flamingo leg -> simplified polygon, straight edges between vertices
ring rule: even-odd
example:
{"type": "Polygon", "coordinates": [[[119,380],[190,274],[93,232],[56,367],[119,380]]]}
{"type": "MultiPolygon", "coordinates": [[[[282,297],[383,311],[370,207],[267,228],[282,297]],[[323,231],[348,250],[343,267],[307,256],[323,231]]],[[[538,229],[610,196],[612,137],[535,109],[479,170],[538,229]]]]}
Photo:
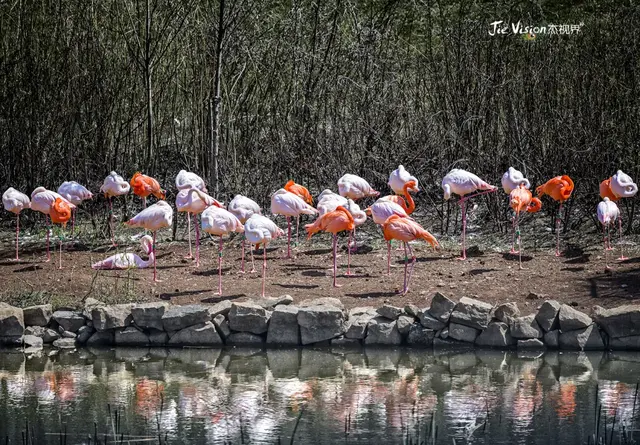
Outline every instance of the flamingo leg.
{"type": "Polygon", "coordinates": [[[350,263],[351,251],[349,247],[351,243],[351,239],[352,233],[353,232],[349,231],[348,246],[347,250],[348,252],[348,266],[346,274],[348,276],[354,275],[353,274],[350,270],[350,263]]]}
{"type": "Polygon", "coordinates": [[[291,241],[291,224],[290,217],[288,216],[285,218],[287,219],[288,231],[288,236],[287,253],[287,257],[286,255],[285,259],[291,259],[291,251],[290,247],[291,241]]]}
{"type": "Polygon", "coordinates": [[[219,240],[218,262],[219,270],[219,282],[218,291],[217,295],[222,295],[222,274],[221,270],[222,262],[222,246],[223,244],[222,235],[220,235],[219,240]]]}
{"type": "Polygon", "coordinates": [[[513,254],[518,253],[515,249],[516,228],[516,227],[516,217],[512,217],[512,247],[510,253],[511,253],[513,254]]]}
{"type": "Polygon", "coordinates": [[[146,197],[143,197],[143,208],[145,209],[147,208],[147,204],[146,197]]]}
{"type": "Polygon", "coordinates": [[[45,262],[49,262],[51,258],[50,255],[49,245],[50,243],[50,238],[49,215],[45,215],[46,223],[47,236],[46,240],[47,254],[47,258],[45,262]]]}
{"type": "Polygon", "coordinates": [[[152,251],[154,255],[154,265],[153,263],[154,269],[154,276],[153,281],[155,282],[159,282],[161,281],[157,279],[156,259],[156,251],[155,253],[156,247],[156,231],[153,231],[153,240],[152,251]]]}
{"type": "Polygon", "coordinates": [[[111,236],[112,244],[113,247],[117,246],[116,242],[115,241],[115,237],[113,223],[113,212],[112,201],[112,197],[109,197],[109,227],[111,236]]]}
{"type": "Polygon", "coordinates": [[[267,256],[266,247],[266,243],[264,243],[263,246],[263,263],[262,284],[262,297],[265,297],[265,287],[266,267],[267,265],[266,260],[267,256]]]}
{"type": "Polygon", "coordinates": [[[59,238],[59,265],[58,269],[61,270],[62,268],[62,233],[59,238]]]}
{"type": "Polygon", "coordinates": [[[296,248],[298,247],[299,239],[299,229],[300,215],[297,215],[296,222],[296,241],[294,245],[295,249],[296,248]]]}
{"type": "Polygon", "coordinates": [[[185,256],[186,259],[190,259],[193,258],[192,246],[191,239],[191,216],[190,212],[187,212],[188,230],[188,238],[189,250],[189,254],[185,256]]]}
{"type": "Polygon", "coordinates": [[[605,270],[609,270],[610,269],[608,261],[608,255],[607,242],[608,240],[610,244],[609,234],[607,233],[608,231],[607,229],[609,228],[608,225],[603,225],[603,231],[605,235],[604,241],[605,245],[604,253],[605,259],[605,270]]]}
{"type": "Polygon", "coordinates": [[[355,226],[353,230],[353,234],[352,249],[353,253],[355,253],[357,249],[356,231],[356,230],[355,226]]]}
{"type": "Polygon", "coordinates": [[[623,261],[628,259],[628,258],[624,256],[623,247],[623,239],[622,226],[621,217],[618,217],[619,227],[619,235],[621,252],[620,256],[617,260],[623,261]]]}
{"type": "Polygon", "coordinates": [[[196,238],[195,242],[196,246],[196,267],[199,267],[200,263],[199,246],[200,232],[200,228],[197,220],[197,216],[194,212],[193,216],[196,234],[196,238]]]}
{"type": "Polygon", "coordinates": [[[77,209],[72,209],[72,229],[71,236],[72,238],[74,234],[75,222],[75,217],[77,209]]]}
{"type": "Polygon", "coordinates": [[[518,249],[519,259],[519,270],[523,270],[522,263],[522,250],[523,250],[521,238],[521,234],[519,226],[519,213],[516,214],[515,230],[515,234],[517,238],[518,249]]]}
{"type": "Polygon", "coordinates": [[[16,235],[16,261],[19,261],[19,222],[20,220],[19,216],[20,216],[18,212],[17,216],[16,235]]]}
{"type": "Polygon", "coordinates": [[[407,243],[403,242],[404,251],[405,255],[404,268],[404,276],[403,289],[401,292],[402,296],[406,294],[408,289],[407,284],[407,272],[408,264],[407,247],[407,243]]]}
{"type": "Polygon", "coordinates": [[[337,271],[337,234],[334,234],[333,237],[333,287],[340,287],[343,285],[338,285],[336,281],[337,271]]]}
{"type": "Polygon", "coordinates": [[[245,273],[245,237],[243,233],[242,236],[242,245],[241,264],[241,273],[245,273]]]}
{"type": "MultiPolygon", "coordinates": [[[[252,269],[250,272],[250,273],[254,273],[256,272],[254,260],[253,246],[250,245],[252,244],[249,244],[251,257],[252,265],[252,269]]],[[[266,245],[264,247],[266,250],[266,245]]],[[[257,249],[257,244],[256,247],[257,249]]]]}
{"type": "Polygon", "coordinates": [[[556,219],[556,237],[557,239],[555,256],[557,257],[561,256],[559,246],[559,228],[561,219],[562,203],[561,203],[558,211],[558,215],[556,219]]]}
{"type": "Polygon", "coordinates": [[[462,215],[462,256],[456,259],[461,260],[466,260],[466,247],[465,243],[466,235],[466,207],[465,202],[466,200],[463,196],[460,200],[461,209],[462,215]]]}
{"type": "Polygon", "coordinates": [[[391,245],[390,241],[387,241],[387,275],[390,275],[390,263],[391,249],[391,245]]]}

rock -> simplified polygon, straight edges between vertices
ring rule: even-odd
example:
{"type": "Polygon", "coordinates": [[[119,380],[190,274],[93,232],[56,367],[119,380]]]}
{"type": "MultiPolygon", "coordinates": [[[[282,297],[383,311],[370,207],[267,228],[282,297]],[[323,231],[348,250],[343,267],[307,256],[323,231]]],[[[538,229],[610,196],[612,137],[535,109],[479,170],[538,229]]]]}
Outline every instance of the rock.
{"type": "Polygon", "coordinates": [[[207,307],[203,305],[186,305],[184,306],[169,306],[165,311],[162,320],[163,329],[168,332],[179,331],[194,325],[200,325],[211,320],[211,316],[207,307]]]}
{"type": "Polygon", "coordinates": [[[85,325],[78,330],[77,335],[77,342],[82,345],[86,344],[89,339],[95,332],[93,328],[86,325],[85,325]]]}
{"type": "Polygon", "coordinates": [[[614,350],[624,350],[635,351],[640,350],[640,334],[635,336],[631,336],[614,338],[609,339],[609,349],[614,350]]]}
{"type": "Polygon", "coordinates": [[[559,345],[559,339],[560,331],[556,329],[545,333],[543,338],[546,346],[553,349],[557,349],[559,345]]]}
{"type": "Polygon", "coordinates": [[[209,321],[195,325],[192,325],[178,331],[169,339],[168,344],[178,346],[215,346],[222,345],[223,343],[212,322],[209,321]]]}
{"type": "Polygon", "coordinates": [[[319,306],[301,307],[298,313],[297,320],[300,327],[301,337],[301,341],[303,345],[329,340],[339,336],[345,334],[347,325],[343,311],[338,306],[321,305],[319,306]]]}
{"type": "Polygon", "coordinates": [[[0,336],[4,336],[8,337],[15,336],[22,336],[25,328],[23,310],[19,308],[11,306],[5,303],[0,303],[0,336]]]}
{"type": "Polygon", "coordinates": [[[360,340],[359,339],[355,339],[345,338],[344,336],[340,336],[331,340],[331,346],[336,347],[361,347],[362,345],[360,340]]]}
{"type": "Polygon", "coordinates": [[[439,333],[440,334],[436,337],[443,339],[447,339],[449,335],[449,328],[447,327],[444,328],[438,331],[439,333]]]}
{"type": "Polygon", "coordinates": [[[52,316],[52,305],[50,304],[31,306],[23,309],[24,320],[25,326],[37,326],[46,327],[48,324],[52,316]]]}
{"type": "Polygon", "coordinates": [[[314,306],[320,306],[325,305],[339,308],[340,310],[344,310],[344,305],[341,300],[333,297],[323,297],[321,298],[305,300],[298,304],[298,307],[303,308],[314,306]]]}
{"type": "Polygon", "coordinates": [[[396,321],[388,319],[389,318],[378,316],[380,317],[375,317],[370,320],[367,327],[367,335],[365,339],[365,344],[396,345],[400,345],[402,341],[402,338],[398,329],[396,321]]]}
{"type": "Polygon", "coordinates": [[[136,327],[130,326],[123,329],[119,329],[115,331],[114,340],[115,344],[119,346],[145,346],[149,344],[149,339],[147,335],[136,328],[136,327]]]}
{"type": "Polygon", "coordinates": [[[226,316],[230,310],[232,305],[231,301],[227,300],[223,300],[207,308],[212,319],[219,315],[223,315],[226,316]]]}
{"type": "Polygon", "coordinates": [[[230,330],[241,332],[248,332],[256,334],[262,334],[267,332],[270,313],[260,306],[250,303],[233,303],[230,311],[228,315],[230,330]]]}
{"type": "Polygon", "coordinates": [[[598,308],[593,315],[596,322],[609,336],[612,339],[623,337],[637,336],[640,335],[640,305],[626,305],[611,309],[606,309],[598,308]]]}
{"type": "Polygon", "coordinates": [[[167,344],[169,340],[168,334],[164,331],[157,330],[151,329],[148,336],[149,340],[149,344],[153,346],[161,346],[167,344]]]}
{"type": "Polygon", "coordinates": [[[299,309],[297,306],[283,305],[277,305],[272,313],[269,323],[266,343],[280,345],[300,345],[300,330],[297,320],[299,309]]]}
{"type": "Polygon", "coordinates": [[[369,306],[365,307],[360,307],[352,308],[349,312],[349,319],[356,316],[365,315],[369,315],[373,317],[377,315],[377,311],[376,308],[369,306]]]}
{"type": "Polygon", "coordinates": [[[61,337],[60,334],[53,329],[37,326],[29,326],[25,328],[24,335],[31,335],[36,336],[42,338],[44,344],[49,344],[61,337]]]}
{"type": "Polygon", "coordinates": [[[131,308],[131,314],[136,325],[137,326],[144,329],[150,329],[163,330],[163,316],[169,305],[164,302],[153,302],[149,303],[137,304],[131,308]]]}
{"type": "Polygon", "coordinates": [[[406,313],[411,316],[418,318],[421,316],[422,312],[418,307],[418,306],[411,304],[409,304],[404,307],[405,314],[406,313]]]}
{"type": "MultiPolygon", "coordinates": [[[[219,314],[213,319],[213,323],[222,339],[225,341],[232,333],[230,328],[229,323],[225,316],[221,314],[219,314]]],[[[296,324],[297,327],[297,321],[296,324]]]]}
{"type": "Polygon", "coordinates": [[[347,322],[347,326],[346,330],[345,337],[351,339],[364,339],[366,335],[367,326],[369,322],[376,315],[371,315],[370,313],[366,313],[357,316],[351,317],[351,315],[347,322]]]}
{"type": "Polygon", "coordinates": [[[420,320],[420,324],[426,328],[434,330],[439,330],[445,327],[446,324],[433,317],[426,311],[423,311],[419,319],[420,320]]]}
{"type": "Polygon", "coordinates": [[[395,320],[403,313],[403,309],[401,308],[386,304],[381,307],[377,309],[377,314],[390,320],[395,320]]]}
{"type": "Polygon", "coordinates": [[[592,319],[587,315],[578,311],[570,306],[563,304],[560,308],[558,315],[560,330],[564,333],[573,330],[582,329],[592,324],[592,319]]]}
{"type": "Polygon", "coordinates": [[[515,302],[510,302],[508,303],[502,304],[496,307],[493,314],[493,317],[509,325],[511,324],[512,320],[520,316],[520,310],[515,302]]]}
{"type": "Polygon", "coordinates": [[[448,325],[449,332],[448,337],[457,340],[470,343],[474,343],[480,332],[479,330],[472,327],[452,322],[448,325]]]}
{"type": "Polygon", "coordinates": [[[264,342],[264,338],[259,335],[254,334],[247,332],[235,332],[230,335],[227,339],[227,345],[260,345],[264,342]]]}
{"type": "Polygon", "coordinates": [[[76,333],[70,332],[71,331],[66,331],[61,328],[60,329],[60,333],[62,338],[75,338],[77,337],[76,333]]]}
{"type": "Polygon", "coordinates": [[[432,299],[430,308],[428,310],[429,314],[434,318],[439,321],[443,323],[447,323],[456,305],[454,302],[439,292],[436,292],[432,299]]]}
{"type": "Polygon", "coordinates": [[[99,332],[127,327],[132,319],[131,314],[131,304],[119,304],[117,305],[99,306],[92,308],[92,321],[95,329],[99,332]]]}
{"type": "Polygon", "coordinates": [[[44,347],[43,346],[43,339],[40,337],[32,335],[24,335],[22,338],[23,343],[25,347],[40,348],[44,347]]]}
{"type": "Polygon", "coordinates": [[[481,330],[487,327],[491,317],[492,306],[491,305],[472,298],[462,297],[451,314],[450,321],[451,322],[481,330]]]}
{"type": "Polygon", "coordinates": [[[489,323],[487,328],[478,335],[475,341],[476,345],[492,347],[507,347],[513,345],[514,341],[509,330],[509,326],[504,322],[497,321],[489,323]]]}
{"type": "Polygon", "coordinates": [[[75,348],[76,343],[76,339],[74,338],[61,338],[53,342],[53,346],[60,349],[71,349],[75,348]]]}
{"type": "Polygon", "coordinates": [[[529,339],[533,338],[538,339],[543,337],[543,332],[536,320],[535,313],[527,316],[515,318],[510,326],[511,330],[511,336],[516,339],[529,339]]]}
{"type": "Polygon", "coordinates": [[[429,347],[433,345],[435,335],[435,331],[431,329],[426,328],[419,324],[413,324],[410,328],[406,340],[408,344],[417,347],[429,347]]]}
{"type": "Polygon", "coordinates": [[[543,298],[542,296],[536,293],[532,292],[531,292],[527,295],[526,299],[529,300],[538,300],[543,298]]]}
{"type": "Polygon", "coordinates": [[[87,341],[85,346],[109,346],[114,344],[114,335],[112,331],[96,331],[87,341]]]}
{"type": "MultiPolygon", "coordinates": [[[[604,350],[604,344],[597,326],[592,324],[584,328],[572,330],[567,332],[561,331],[559,338],[559,346],[561,349],[584,350],[604,350]]],[[[562,308],[560,312],[562,313],[562,308]]]]}
{"type": "Polygon", "coordinates": [[[544,343],[540,340],[536,338],[530,338],[528,339],[522,340],[518,340],[517,344],[517,348],[520,349],[544,349],[545,347],[544,343]]]}
{"type": "Polygon", "coordinates": [[[106,306],[106,304],[96,299],[90,297],[85,300],[84,304],[84,308],[82,313],[86,320],[91,320],[93,319],[92,314],[93,309],[99,307],[106,306]]]}
{"type": "Polygon", "coordinates": [[[541,306],[536,315],[536,320],[541,328],[546,332],[558,329],[559,325],[558,320],[558,313],[561,307],[560,303],[554,300],[546,300],[541,306]]]}
{"type": "Polygon", "coordinates": [[[288,305],[293,303],[293,298],[289,295],[283,295],[279,297],[265,297],[248,300],[247,303],[251,303],[260,306],[266,310],[273,310],[276,306],[281,305],[288,305]]]}
{"type": "Polygon", "coordinates": [[[400,333],[400,334],[404,336],[407,335],[411,327],[414,323],[415,321],[414,317],[405,315],[400,315],[396,321],[397,326],[400,333]]]}

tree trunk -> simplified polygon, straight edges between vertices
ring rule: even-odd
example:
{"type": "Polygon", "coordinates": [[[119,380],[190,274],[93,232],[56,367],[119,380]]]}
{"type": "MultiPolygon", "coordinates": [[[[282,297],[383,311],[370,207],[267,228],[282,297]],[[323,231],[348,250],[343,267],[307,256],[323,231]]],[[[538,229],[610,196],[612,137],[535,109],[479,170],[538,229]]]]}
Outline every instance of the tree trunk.
{"type": "MultiPolygon", "coordinates": [[[[147,154],[145,164],[147,167],[151,165],[153,153],[153,110],[152,87],[152,72],[150,48],[151,42],[150,32],[151,22],[151,15],[150,0],[146,0],[145,40],[145,83],[147,98],[147,154]]],[[[154,168],[151,170],[155,170],[155,162],[153,162],[154,168]]]]}
{"type": "Polygon", "coordinates": [[[216,60],[214,83],[214,94],[213,103],[209,99],[209,106],[211,127],[210,148],[210,183],[214,185],[215,197],[219,197],[219,168],[218,164],[219,158],[219,144],[220,122],[221,100],[220,94],[221,84],[222,42],[224,35],[224,23],[223,23],[225,4],[225,0],[220,0],[219,11],[219,19],[215,54],[216,60]]]}

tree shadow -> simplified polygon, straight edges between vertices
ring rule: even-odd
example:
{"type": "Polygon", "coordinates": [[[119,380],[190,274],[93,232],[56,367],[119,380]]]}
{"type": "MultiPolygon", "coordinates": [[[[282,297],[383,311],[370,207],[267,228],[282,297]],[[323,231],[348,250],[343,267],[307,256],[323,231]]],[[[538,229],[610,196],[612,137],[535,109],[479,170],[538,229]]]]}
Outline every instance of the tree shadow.
{"type": "Polygon", "coordinates": [[[616,271],[610,274],[605,274],[593,276],[588,279],[588,286],[592,297],[600,299],[605,298],[618,298],[628,300],[635,300],[640,298],[640,268],[624,271],[616,271]]]}
{"type": "Polygon", "coordinates": [[[310,250],[303,252],[303,254],[308,255],[323,255],[327,254],[332,253],[332,249],[330,248],[328,249],[318,249],[310,250]]]}
{"type": "Polygon", "coordinates": [[[581,264],[588,263],[590,258],[591,254],[586,253],[582,253],[582,254],[578,256],[570,257],[571,256],[564,254],[570,259],[568,259],[563,263],[566,264],[581,264]]]}
{"type": "Polygon", "coordinates": [[[311,277],[323,277],[327,276],[326,273],[316,270],[306,270],[302,272],[301,275],[311,277]]]}
{"type": "Polygon", "coordinates": [[[201,290],[181,291],[172,292],[168,292],[162,293],[159,296],[160,299],[165,300],[171,300],[171,298],[184,296],[195,295],[203,293],[208,292],[211,290],[209,289],[205,289],[201,290]]]}
{"type": "Polygon", "coordinates": [[[13,260],[11,261],[5,261],[0,263],[0,267],[5,266],[13,266],[20,265],[31,264],[31,262],[27,260],[21,260],[15,261],[17,260],[13,260]]]}
{"type": "Polygon", "coordinates": [[[13,271],[14,273],[31,272],[44,269],[43,267],[37,264],[33,264],[26,267],[19,269],[17,269],[13,271]]]}
{"type": "MultiPolygon", "coordinates": [[[[586,256],[585,255],[584,249],[577,245],[572,243],[568,243],[563,253],[566,258],[573,258],[586,256]]],[[[589,256],[588,254],[587,257],[589,256]]]]}
{"type": "Polygon", "coordinates": [[[562,271],[576,272],[580,272],[585,270],[585,268],[580,266],[581,267],[566,267],[559,269],[562,271]]]}
{"type": "MultiPolygon", "coordinates": [[[[220,273],[219,272],[217,268],[213,269],[207,270],[193,270],[192,275],[208,277],[212,276],[216,276],[220,273]]],[[[231,269],[231,267],[225,267],[227,268],[222,268],[222,272],[223,274],[229,272],[231,269]]],[[[180,267],[185,267],[183,266],[177,266],[180,267]]]]}
{"type": "Polygon", "coordinates": [[[220,301],[229,300],[245,297],[248,295],[244,294],[233,294],[235,295],[219,296],[213,296],[205,298],[201,300],[199,300],[203,303],[212,303],[212,304],[220,302],[220,301]]]}
{"type": "Polygon", "coordinates": [[[317,288],[320,286],[318,285],[313,285],[293,284],[280,284],[276,283],[273,285],[288,289],[310,289],[317,288]]]}
{"type": "Polygon", "coordinates": [[[380,292],[375,292],[353,293],[349,293],[344,295],[346,296],[356,298],[374,298],[391,297],[399,295],[399,294],[393,291],[383,292],[384,291],[378,291],[380,292]]]}
{"type": "Polygon", "coordinates": [[[497,271],[497,269],[491,268],[481,268],[477,269],[473,269],[468,271],[468,274],[472,276],[478,275],[490,272],[497,271]]]}
{"type": "MultiPolygon", "coordinates": [[[[519,255],[513,253],[507,252],[502,254],[503,259],[507,261],[519,261],[519,255]]],[[[533,260],[533,256],[525,255],[523,255],[521,259],[522,259],[522,262],[527,262],[533,260]]]]}

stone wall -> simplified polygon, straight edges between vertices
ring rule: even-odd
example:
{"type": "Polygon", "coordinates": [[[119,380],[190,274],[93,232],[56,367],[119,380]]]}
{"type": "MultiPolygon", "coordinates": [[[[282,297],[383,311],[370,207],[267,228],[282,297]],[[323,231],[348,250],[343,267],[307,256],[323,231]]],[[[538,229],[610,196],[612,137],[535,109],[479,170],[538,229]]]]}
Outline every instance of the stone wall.
{"type": "Polygon", "coordinates": [[[0,303],[0,344],[38,349],[49,343],[58,348],[74,348],[78,346],[114,346],[222,347],[226,345],[255,346],[338,345],[342,346],[399,345],[420,348],[473,344],[479,347],[531,349],[596,350],[640,350],[640,305],[631,305],[607,310],[595,307],[591,316],[552,300],[542,303],[535,314],[522,316],[515,302],[494,307],[477,299],[462,297],[457,303],[440,293],[435,293],[428,309],[410,305],[403,308],[386,305],[379,308],[361,307],[346,311],[339,299],[325,298],[303,301],[294,306],[292,297],[262,298],[240,303],[225,301],[212,305],[196,305],[178,306],[163,302],[136,304],[107,305],[93,299],[86,299],[84,310],[60,310],[53,312],[51,305],[34,306],[23,309],[0,303]]]}

